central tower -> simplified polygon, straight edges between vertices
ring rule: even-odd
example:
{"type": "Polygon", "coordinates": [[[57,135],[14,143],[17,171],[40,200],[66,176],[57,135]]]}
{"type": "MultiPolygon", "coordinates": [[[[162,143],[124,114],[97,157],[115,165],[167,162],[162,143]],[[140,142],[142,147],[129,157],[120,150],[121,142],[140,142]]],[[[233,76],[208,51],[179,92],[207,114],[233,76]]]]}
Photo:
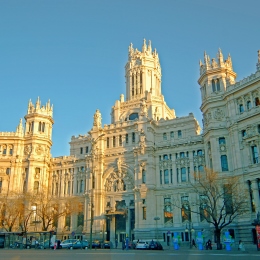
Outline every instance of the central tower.
{"type": "Polygon", "coordinates": [[[129,47],[128,57],[128,61],[125,67],[126,87],[126,100],[141,99],[145,97],[145,93],[150,92],[152,96],[161,96],[161,69],[158,54],[156,50],[152,51],[151,41],[148,42],[148,47],[144,38],[142,49],[142,51],[133,48],[132,42],[129,47]]]}
{"type": "Polygon", "coordinates": [[[147,44],[144,38],[142,49],[141,51],[133,48],[133,44],[131,43],[128,50],[128,60],[125,67],[126,89],[126,100],[124,100],[124,95],[120,95],[120,100],[117,100],[112,108],[111,115],[111,123],[121,122],[123,121],[141,119],[147,119],[147,118],[156,120],[165,119],[175,119],[175,111],[169,108],[164,100],[164,97],[161,92],[161,68],[158,54],[156,49],[152,50],[151,41],[147,44]]]}

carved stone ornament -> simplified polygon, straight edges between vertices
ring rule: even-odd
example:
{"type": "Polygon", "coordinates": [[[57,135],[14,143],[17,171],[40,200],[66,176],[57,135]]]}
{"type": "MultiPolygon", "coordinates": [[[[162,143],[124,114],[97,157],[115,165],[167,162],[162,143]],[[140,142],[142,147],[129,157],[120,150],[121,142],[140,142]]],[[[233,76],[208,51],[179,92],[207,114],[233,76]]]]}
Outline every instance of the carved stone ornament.
{"type": "Polygon", "coordinates": [[[101,120],[102,120],[100,111],[97,109],[94,115],[94,119],[93,126],[96,127],[100,128],[101,126],[101,120]]]}
{"type": "Polygon", "coordinates": [[[214,113],[214,117],[216,120],[220,120],[224,117],[224,113],[223,110],[222,110],[218,108],[214,113]]]}
{"type": "Polygon", "coordinates": [[[25,155],[29,155],[31,151],[31,146],[30,145],[26,145],[24,149],[24,153],[25,155]]]}
{"type": "Polygon", "coordinates": [[[42,146],[38,145],[35,150],[35,151],[37,155],[41,155],[43,153],[43,149],[44,150],[42,146]]]}

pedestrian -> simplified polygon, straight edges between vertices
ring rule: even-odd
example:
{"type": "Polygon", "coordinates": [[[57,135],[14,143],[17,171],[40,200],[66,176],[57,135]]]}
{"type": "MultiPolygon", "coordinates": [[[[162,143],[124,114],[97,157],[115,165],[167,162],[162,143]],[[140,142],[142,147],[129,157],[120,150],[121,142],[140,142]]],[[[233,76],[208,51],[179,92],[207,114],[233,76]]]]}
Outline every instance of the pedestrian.
{"type": "Polygon", "coordinates": [[[57,246],[57,242],[55,240],[54,246],[54,250],[56,250],[57,246]]]}
{"type": "Polygon", "coordinates": [[[242,240],[239,240],[238,250],[243,251],[245,251],[245,248],[243,243],[242,240]]]}
{"type": "Polygon", "coordinates": [[[122,250],[126,249],[125,248],[125,242],[123,238],[122,243],[122,250]]]}
{"type": "Polygon", "coordinates": [[[118,243],[118,240],[116,238],[115,242],[115,246],[117,250],[118,243]]]}
{"type": "Polygon", "coordinates": [[[194,246],[196,249],[197,247],[194,239],[192,239],[192,248],[194,246]]]}
{"type": "Polygon", "coordinates": [[[206,250],[209,250],[207,249],[212,250],[212,244],[210,239],[209,239],[206,244],[206,250]]]}

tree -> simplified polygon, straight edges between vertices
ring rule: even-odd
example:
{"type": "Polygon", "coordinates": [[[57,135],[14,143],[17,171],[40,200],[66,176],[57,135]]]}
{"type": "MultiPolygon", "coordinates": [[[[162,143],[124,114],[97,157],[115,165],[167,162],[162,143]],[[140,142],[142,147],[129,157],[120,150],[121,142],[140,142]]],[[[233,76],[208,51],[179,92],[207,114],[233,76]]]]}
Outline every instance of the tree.
{"type": "Polygon", "coordinates": [[[15,230],[16,232],[19,228],[20,220],[24,214],[24,209],[25,197],[23,193],[8,192],[10,193],[1,195],[0,200],[0,227],[5,230],[5,231],[10,232],[15,230]]]}
{"type": "Polygon", "coordinates": [[[62,201],[60,197],[49,195],[49,194],[47,189],[43,188],[42,190],[35,192],[29,192],[29,199],[32,211],[32,217],[34,218],[33,222],[41,223],[43,231],[46,231],[53,227],[57,227],[58,223],[58,219],[63,216],[65,216],[69,214],[78,213],[79,207],[79,199],[76,197],[64,197],[62,201]],[[60,202],[64,202],[63,204],[60,202]]]}
{"type": "Polygon", "coordinates": [[[197,199],[192,202],[192,207],[189,207],[190,213],[198,214],[201,221],[205,220],[210,224],[214,226],[217,245],[217,249],[221,249],[221,230],[229,225],[240,215],[244,214],[248,209],[248,195],[238,176],[225,176],[210,169],[205,168],[204,171],[194,176],[195,181],[192,184],[190,181],[190,192],[197,195],[197,199]]]}

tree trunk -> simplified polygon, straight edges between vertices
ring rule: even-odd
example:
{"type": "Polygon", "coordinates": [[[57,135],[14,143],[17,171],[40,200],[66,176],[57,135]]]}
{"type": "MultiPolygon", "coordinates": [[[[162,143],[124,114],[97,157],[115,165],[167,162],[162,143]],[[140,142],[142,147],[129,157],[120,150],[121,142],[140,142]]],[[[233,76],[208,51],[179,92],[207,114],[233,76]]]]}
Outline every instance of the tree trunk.
{"type": "Polygon", "coordinates": [[[217,245],[217,250],[221,250],[222,249],[221,240],[221,230],[219,228],[215,228],[216,241],[217,245]]]}

